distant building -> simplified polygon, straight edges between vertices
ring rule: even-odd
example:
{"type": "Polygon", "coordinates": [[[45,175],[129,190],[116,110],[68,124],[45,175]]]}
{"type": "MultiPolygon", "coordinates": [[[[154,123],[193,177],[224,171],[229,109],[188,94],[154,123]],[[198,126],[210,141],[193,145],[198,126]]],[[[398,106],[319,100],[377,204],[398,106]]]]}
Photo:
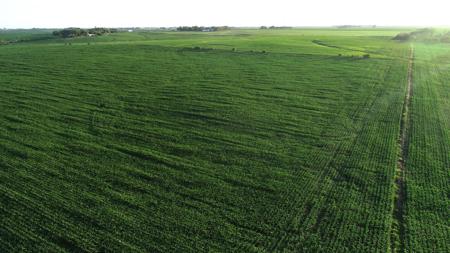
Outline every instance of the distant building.
{"type": "Polygon", "coordinates": [[[128,32],[133,32],[135,30],[129,29],[128,32]]]}

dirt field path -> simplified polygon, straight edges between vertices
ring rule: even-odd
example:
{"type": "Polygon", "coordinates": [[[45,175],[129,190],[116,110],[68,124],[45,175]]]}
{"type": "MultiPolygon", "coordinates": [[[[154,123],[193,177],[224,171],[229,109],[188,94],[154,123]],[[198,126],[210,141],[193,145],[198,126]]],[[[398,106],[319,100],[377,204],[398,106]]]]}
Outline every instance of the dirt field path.
{"type": "Polygon", "coordinates": [[[391,252],[404,252],[405,246],[405,235],[404,212],[406,195],[405,174],[406,168],[405,164],[408,153],[408,146],[409,142],[408,137],[408,131],[410,120],[410,105],[413,92],[413,76],[414,54],[414,49],[411,45],[408,67],[407,88],[403,106],[398,143],[400,148],[397,164],[396,177],[395,181],[396,185],[396,191],[393,215],[393,223],[391,229],[391,252]]]}

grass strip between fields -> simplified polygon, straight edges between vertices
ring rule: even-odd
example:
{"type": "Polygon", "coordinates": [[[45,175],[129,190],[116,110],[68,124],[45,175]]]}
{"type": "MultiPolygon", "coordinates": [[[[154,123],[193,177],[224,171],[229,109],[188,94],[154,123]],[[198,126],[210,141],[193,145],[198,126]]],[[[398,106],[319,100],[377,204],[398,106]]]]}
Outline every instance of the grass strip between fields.
{"type": "Polygon", "coordinates": [[[408,152],[408,140],[409,114],[409,109],[413,92],[412,88],[413,84],[413,79],[414,49],[411,45],[408,67],[408,72],[406,92],[405,98],[402,111],[402,115],[400,125],[399,139],[398,142],[400,148],[395,177],[395,188],[396,190],[394,199],[393,220],[391,230],[391,252],[404,252],[405,246],[405,227],[404,216],[406,196],[406,191],[405,172],[406,168],[405,164],[408,152]]]}

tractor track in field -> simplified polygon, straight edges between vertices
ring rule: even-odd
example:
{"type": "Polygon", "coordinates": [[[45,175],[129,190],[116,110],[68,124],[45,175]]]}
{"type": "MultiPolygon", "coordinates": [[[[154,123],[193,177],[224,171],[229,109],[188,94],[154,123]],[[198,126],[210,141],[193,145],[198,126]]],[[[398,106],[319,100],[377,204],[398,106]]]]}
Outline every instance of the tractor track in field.
{"type": "Polygon", "coordinates": [[[400,129],[398,143],[400,149],[397,162],[397,166],[395,176],[395,182],[396,190],[394,199],[393,218],[391,229],[391,252],[404,252],[405,248],[405,224],[404,215],[405,211],[406,191],[405,173],[406,171],[406,161],[408,153],[409,140],[408,136],[408,132],[410,121],[410,105],[413,92],[413,76],[414,54],[414,49],[411,45],[409,60],[408,61],[408,72],[406,92],[404,100],[400,124],[400,129]]]}

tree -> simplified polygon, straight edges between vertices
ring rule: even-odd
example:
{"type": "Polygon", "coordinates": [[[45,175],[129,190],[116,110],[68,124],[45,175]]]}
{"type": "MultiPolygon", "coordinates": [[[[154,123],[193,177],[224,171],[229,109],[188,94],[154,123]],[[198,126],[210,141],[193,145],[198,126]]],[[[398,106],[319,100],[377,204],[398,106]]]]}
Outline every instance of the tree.
{"type": "Polygon", "coordinates": [[[393,39],[395,40],[406,41],[410,39],[411,38],[411,34],[409,33],[400,33],[396,35],[393,39]]]}

